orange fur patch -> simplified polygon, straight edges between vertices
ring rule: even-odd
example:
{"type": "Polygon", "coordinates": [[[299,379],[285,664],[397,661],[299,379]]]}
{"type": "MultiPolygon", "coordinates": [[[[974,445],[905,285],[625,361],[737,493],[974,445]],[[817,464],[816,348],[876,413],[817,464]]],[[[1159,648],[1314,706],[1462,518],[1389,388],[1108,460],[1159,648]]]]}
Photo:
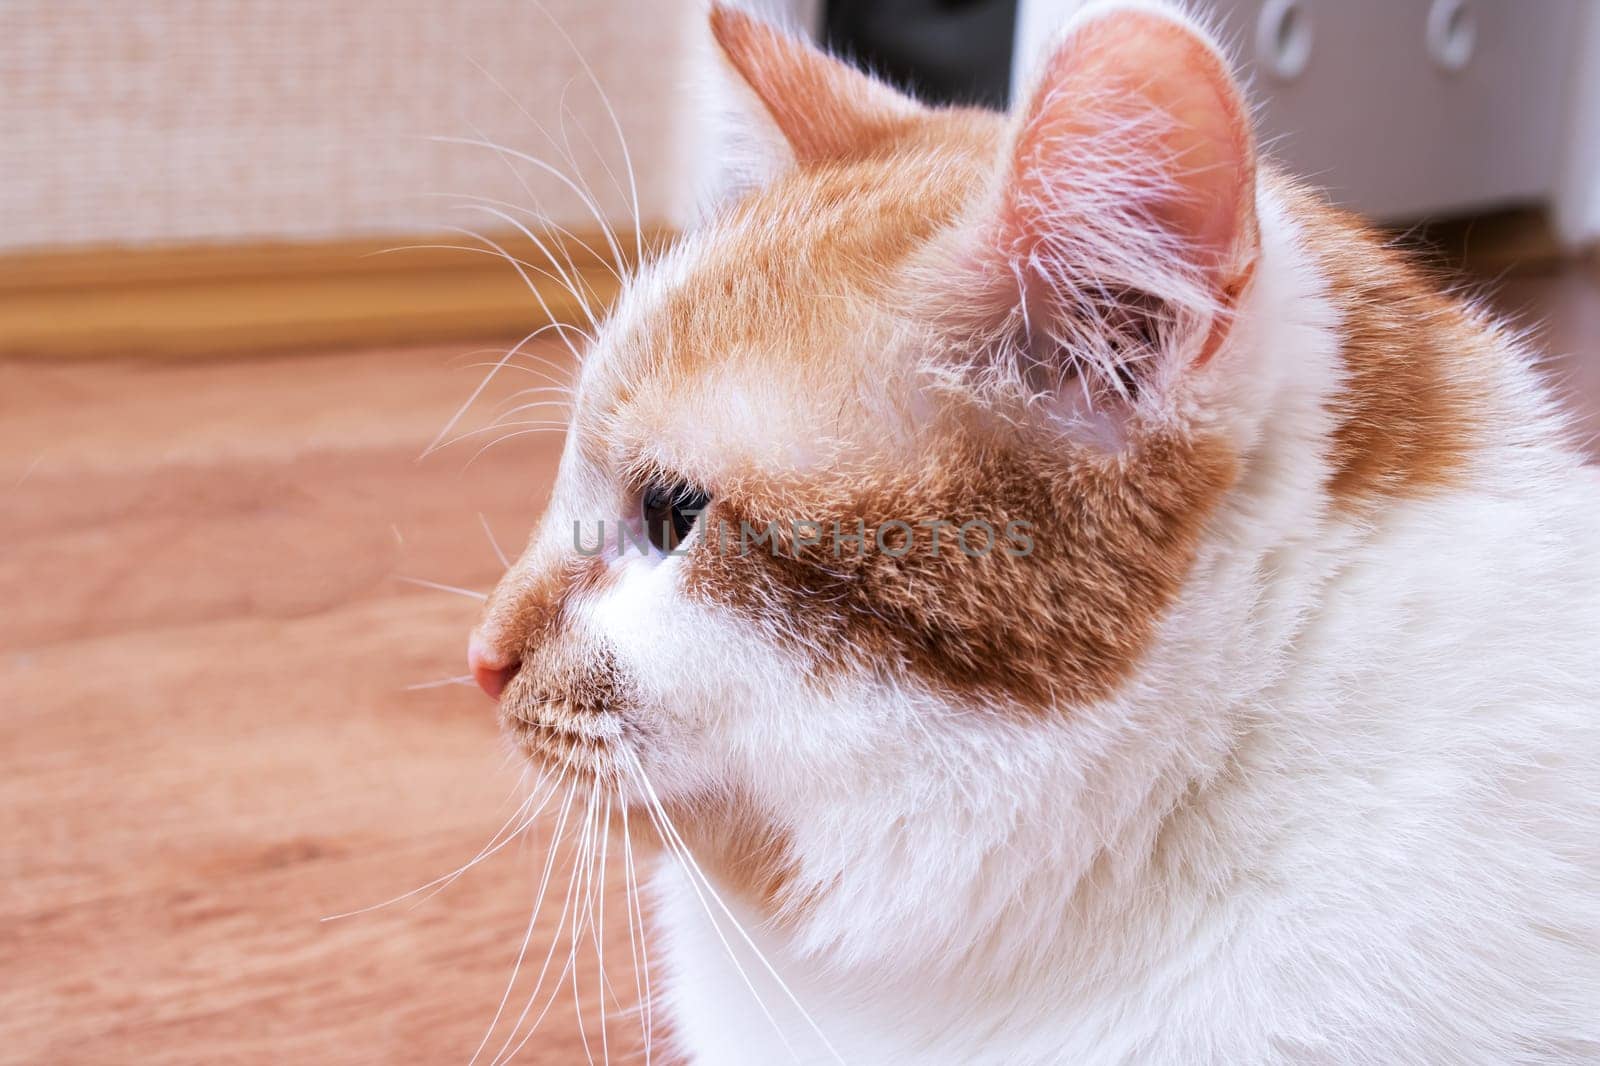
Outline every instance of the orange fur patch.
{"type": "Polygon", "coordinates": [[[884,415],[908,395],[903,361],[880,332],[896,323],[885,311],[903,298],[901,266],[943,229],[954,225],[982,187],[999,146],[1000,122],[995,115],[960,111],[932,113],[865,156],[792,171],[753,194],[693,240],[693,266],[625,333],[613,338],[607,362],[593,377],[593,406],[607,412],[614,467],[625,470],[637,455],[667,453],[664,462],[689,480],[710,483],[783,464],[785,448],[803,452],[822,440],[859,446],[881,441],[891,427],[884,415]],[[702,445],[674,447],[686,428],[714,427],[735,395],[758,398],[766,412],[758,431],[723,431],[702,445]]]}
{"type": "Polygon", "coordinates": [[[821,368],[832,374],[869,354],[853,349],[840,331],[852,311],[837,297],[878,293],[894,279],[896,268],[940,228],[953,223],[985,179],[1000,132],[997,116],[974,112],[944,112],[926,116],[867,153],[788,173],[741,202],[714,228],[691,276],[669,295],[653,317],[654,335],[641,341],[659,360],[657,371],[705,371],[712,360],[723,368],[740,354],[778,357],[783,363],[761,362],[764,372],[803,373],[820,358],[835,364],[821,368]]]}
{"type": "Polygon", "coordinates": [[[572,598],[595,591],[607,577],[607,568],[601,558],[572,555],[555,561],[540,559],[520,559],[503,577],[488,598],[477,631],[487,647],[502,661],[513,663],[523,660],[558,634],[567,605],[572,598]]]}
{"type": "Polygon", "coordinates": [[[794,919],[804,912],[806,899],[792,891],[798,868],[791,834],[745,798],[730,796],[713,801],[681,805],[676,825],[705,873],[769,920],[781,922],[794,919]]]}
{"type": "Polygon", "coordinates": [[[1136,439],[1122,455],[1106,455],[1058,438],[1005,437],[961,429],[927,444],[925,467],[891,474],[813,477],[807,483],[751,487],[716,499],[708,515],[707,537],[728,531],[728,545],[710,544],[689,558],[684,582],[688,593],[737,611],[807,658],[823,678],[854,669],[890,679],[910,677],[963,701],[1007,700],[1036,707],[1104,698],[1128,677],[1188,573],[1206,518],[1234,478],[1233,456],[1218,444],[1155,431],[1136,439]],[[999,544],[981,557],[960,551],[951,528],[941,551],[933,552],[931,522],[963,523],[982,520],[1001,533],[1009,522],[1028,522],[1031,554],[1011,554],[999,544]],[[880,546],[870,532],[859,553],[849,544],[835,559],[831,539],[822,546],[797,547],[790,524],[798,518],[871,531],[894,519],[911,524],[916,540],[903,555],[898,529],[880,546]],[[736,540],[745,525],[760,529],[779,522],[780,552],[736,540]]]}
{"type": "Polygon", "coordinates": [[[1495,338],[1460,302],[1441,293],[1434,282],[1402,253],[1385,245],[1364,221],[1280,180],[1276,184],[1302,226],[1307,246],[1341,316],[1341,356],[1348,376],[1335,405],[1340,419],[1332,440],[1333,471],[1327,489],[1341,508],[1358,509],[1380,499],[1426,494],[1446,485],[1461,470],[1475,442],[1475,413],[1486,388],[1483,368],[1493,356],[1495,338]]]}

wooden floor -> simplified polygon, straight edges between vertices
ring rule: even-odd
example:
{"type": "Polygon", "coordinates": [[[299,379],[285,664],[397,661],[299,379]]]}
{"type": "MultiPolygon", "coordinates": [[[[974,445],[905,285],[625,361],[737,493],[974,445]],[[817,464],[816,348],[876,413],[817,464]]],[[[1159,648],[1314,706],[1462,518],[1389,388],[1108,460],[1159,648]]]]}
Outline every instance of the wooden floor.
{"type": "MultiPolygon", "coordinates": [[[[426,902],[324,923],[321,917],[377,903],[424,884],[469,860],[514,809],[522,779],[498,739],[490,702],[473,687],[407,688],[459,675],[475,601],[401,582],[401,575],[484,590],[500,570],[479,514],[509,553],[524,539],[553,472],[559,441],[553,433],[516,437],[470,461],[483,436],[418,462],[418,454],[482,376],[456,348],[323,355],[214,365],[0,365],[0,590],[0,747],[4,866],[0,892],[0,1060],[36,1063],[465,1063],[487,1030],[516,960],[547,835],[505,849],[426,902]]],[[[585,1062],[568,984],[519,1063],[585,1062]]],[[[620,896],[608,900],[609,976],[625,1002],[634,988],[620,896]]],[[[595,966],[586,955],[578,973],[597,1061],[595,966]]],[[[493,1055],[533,987],[523,979],[488,1054],[493,1055]]],[[[638,1042],[636,1025],[614,1025],[613,1052],[638,1042]]],[[[542,926],[529,949],[529,977],[549,942],[542,926]]],[[[523,373],[496,397],[534,381],[523,373]]]]}
{"type": "MultiPolygon", "coordinates": [[[[482,437],[418,462],[417,455],[482,375],[457,348],[331,354],[213,364],[0,365],[0,741],[5,773],[0,778],[0,1061],[37,1063],[466,1063],[488,1028],[519,952],[548,829],[493,857],[432,898],[328,923],[322,917],[384,901],[457,868],[487,842],[521,797],[486,699],[468,687],[409,687],[458,676],[474,601],[402,582],[401,576],[484,590],[500,570],[479,515],[509,552],[523,539],[548,486],[559,443],[552,433],[516,437],[471,460],[482,437]]],[[[1600,299],[1591,273],[1516,278],[1504,289],[1506,306],[1553,318],[1552,345],[1578,355],[1555,364],[1600,434],[1600,299]]],[[[586,1061],[568,987],[518,1062],[566,1065],[586,1061]]],[[[615,861],[608,880],[608,969],[620,999],[633,999],[615,861]]],[[[550,939],[546,922],[536,930],[509,1009],[519,1012],[550,939]]],[[[598,1061],[596,966],[586,954],[578,978],[598,1061]]],[[[612,1055],[638,1042],[633,1019],[612,1020],[612,1055]]],[[[505,1018],[487,1048],[489,1058],[512,1028],[505,1018]]],[[[535,382],[523,374],[493,395],[535,382]]]]}

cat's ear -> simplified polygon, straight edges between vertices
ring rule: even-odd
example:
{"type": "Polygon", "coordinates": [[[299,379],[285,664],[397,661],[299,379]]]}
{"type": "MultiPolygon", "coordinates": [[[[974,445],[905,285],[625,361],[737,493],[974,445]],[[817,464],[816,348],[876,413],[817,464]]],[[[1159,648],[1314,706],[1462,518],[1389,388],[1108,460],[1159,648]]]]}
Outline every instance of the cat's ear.
{"type": "Polygon", "coordinates": [[[740,117],[746,121],[771,128],[746,132],[754,140],[778,141],[790,162],[808,165],[846,158],[867,152],[900,129],[923,108],[914,101],[813,46],[729,5],[718,3],[712,6],[709,26],[719,50],[753,100],[753,112],[740,117]]]}
{"type": "Polygon", "coordinates": [[[1260,247],[1255,213],[1256,157],[1246,104],[1216,47],[1180,16],[1142,5],[1121,5],[1091,13],[1070,27],[1044,61],[1030,95],[1016,114],[983,241],[987,277],[1003,276],[1012,322],[1022,321],[1023,346],[1035,373],[1055,367],[1057,384],[1097,372],[1108,391],[1126,396],[1141,374],[1163,365],[1205,363],[1224,338],[1232,309],[1251,277],[1260,247]]]}

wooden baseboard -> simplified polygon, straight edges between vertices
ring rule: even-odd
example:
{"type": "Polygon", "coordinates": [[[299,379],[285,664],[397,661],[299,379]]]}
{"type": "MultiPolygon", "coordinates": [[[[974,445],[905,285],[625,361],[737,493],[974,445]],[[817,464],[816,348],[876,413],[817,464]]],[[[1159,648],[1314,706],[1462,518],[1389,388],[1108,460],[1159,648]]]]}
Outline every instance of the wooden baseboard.
{"type": "MultiPolygon", "coordinates": [[[[584,305],[605,306],[620,288],[615,274],[632,264],[614,260],[597,234],[564,241],[556,252],[564,264],[570,255],[577,292],[531,267],[550,268],[545,256],[526,237],[497,235],[491,238],[531,266],[525,271],[537,295],[509,263],[495,255],[439,246],[467,243],[451,236],[394,237],[354,241],[147,248],[109,247],[0,256],[0,358],[192,357],[229,356],[269,351],[415,342],[517,338],[553,320],[576,322],[584,318],[584,305]]],[[[652,247],[666,238],[662,230],[651,231],[652,247]]]]}

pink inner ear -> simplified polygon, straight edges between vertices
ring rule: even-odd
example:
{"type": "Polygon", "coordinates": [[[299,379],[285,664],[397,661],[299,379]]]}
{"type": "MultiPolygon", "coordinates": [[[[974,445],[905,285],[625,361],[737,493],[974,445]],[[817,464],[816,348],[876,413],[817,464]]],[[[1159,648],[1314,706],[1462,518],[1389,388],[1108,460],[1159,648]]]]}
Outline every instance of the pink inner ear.
{"type": "MultiPolygon", "coordinates": [[[[1215,52],[1183,24],[1148,12],[1122,11],[1091,19],[1073,31],[1047,62],[1016,143],[1005,220],[1022,251],[1046,238],[1050,230],[1072,221],[1040,206],[1059,204],[1063,181],[1106,184],[1102,196],[1132,198],[1194,258],[1193,265],[1212,272],[1218,292],[1235,287],[1253,261],[1256,246],[1253,145],[1245,109],[1227,70],[1215,52]]],[[[1096,196],[1074,197],[1091,211],[1096,196]]]]}
{"type": "Polygon", "coordinates": [[[713,36],[732,66],[761,102],[802,166],[868,152],[918,112],[919,105],[861,72],[737,9],[716,3],[709,18],[713,36]]]}

